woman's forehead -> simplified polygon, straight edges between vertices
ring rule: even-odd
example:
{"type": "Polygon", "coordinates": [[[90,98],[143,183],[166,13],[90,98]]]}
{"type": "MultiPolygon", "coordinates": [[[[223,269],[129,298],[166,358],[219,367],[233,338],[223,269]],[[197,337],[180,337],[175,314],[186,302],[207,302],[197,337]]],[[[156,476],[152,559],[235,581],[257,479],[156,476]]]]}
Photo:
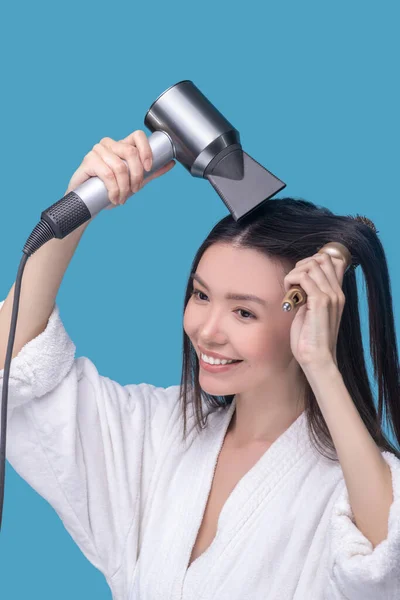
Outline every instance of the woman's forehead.
{"type": "Polygon", "coordinates": [[[283,262],[277,258],[268,256],[258,250],[251,248],[236,247],[231,245],[223,244],[214,244],[205,251],[199,262],[197,270],[207,271],[211,274],[220,272],[225,272],[226,269],[230,269],[229,274],[239,273],[242,275],[247,272],[263,276],[270,273],[274,276],[283,273],[284,269],[283,262]]]}
{"type": "Polygon", "coordinates": [[[207,249],[199,262],[196,273],[199,277],[213,291],[221,290],[225,293],[236,293],[241,294],[250,293],[266,299],[277,289],[282,290],[284,274],[283,265],[275,259],[270,258],[253,249],[214,245],[207,249]]]}

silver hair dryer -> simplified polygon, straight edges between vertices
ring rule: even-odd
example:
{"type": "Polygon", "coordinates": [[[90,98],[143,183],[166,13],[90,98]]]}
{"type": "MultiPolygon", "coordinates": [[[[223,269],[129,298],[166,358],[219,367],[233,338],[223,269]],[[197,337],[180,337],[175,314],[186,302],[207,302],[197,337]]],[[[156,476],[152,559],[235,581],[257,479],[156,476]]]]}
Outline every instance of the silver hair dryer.
{"type": "Polygon", "coordinates": [[[162,94],[153,104],[146,115],[144,123],[152,133],[150,140],[159,132],[169,139],[164,142],[168,160],[175,157],[193,176],[208,179],[231,213],[234,219],[238,220],[285,187],[284,183],[278,179],[243,151],[240,142],[240,134],[209,101],[192,82],[185,80],[171,87],[162,94]]]}
{"type": "MultiPolygon", "coordinates": [[[[195,177],[205,178],[212,184],[236,221],[245,216],[287,185],[276,177],[242,150],[239,133],[190,80],[184,80],[170,87],[158,97],[147,112],[144,122],[152,134],[148,139],[153,155],[152,171],[143,173],[145,178],[175,158],[195,177]]],[[[92,177],[41,213],[41,221],[32,232],[25,245],[24,252],[31,254],[37,250],[38,236],[46,241],[52,237],[63,238],[76,228],[93,217],[101,210],[115,207],[109,200],[106,187],[100,178],[92,177]]]]}

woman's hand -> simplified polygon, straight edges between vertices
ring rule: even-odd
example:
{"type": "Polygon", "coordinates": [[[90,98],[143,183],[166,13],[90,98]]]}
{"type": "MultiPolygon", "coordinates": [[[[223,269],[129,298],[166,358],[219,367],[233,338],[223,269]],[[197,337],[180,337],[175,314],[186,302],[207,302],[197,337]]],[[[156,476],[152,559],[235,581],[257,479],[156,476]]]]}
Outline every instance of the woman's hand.
{"type": "Polygon", "coordinates": [[[119,142],[108,137],[103,138],[100,142],[94,145],[92,150],[85,156],[81,164],[71,178],[65,195],[83,183],[91,177],[96,176],[102,180],[108,191],[109,200],[115,205],[125,204],[126,200],[150,181],[164,174],[173,168],[175,161],[171,161],[166,165],[153,173],[144,181],[144,170],[150,171],[152,163],[152,151],[145,132],[138,129],[119,142]]]}
{"type": "Polygon", "coordinates": [[[339,328],[345,302],[345,297],[342,290],[342,284],[346,266],[342,260],[325,253],[318,253],[313,256],[297,262],[295,268],[284,277],[285,292],[289,290],[292,285],[300,285],[307,294],[307,302],[299,308],[291,326],[290,337],[291,349],[295,358],[304,369],[319,368],[333,363],[337,364],[336,351],[339,328]]]}

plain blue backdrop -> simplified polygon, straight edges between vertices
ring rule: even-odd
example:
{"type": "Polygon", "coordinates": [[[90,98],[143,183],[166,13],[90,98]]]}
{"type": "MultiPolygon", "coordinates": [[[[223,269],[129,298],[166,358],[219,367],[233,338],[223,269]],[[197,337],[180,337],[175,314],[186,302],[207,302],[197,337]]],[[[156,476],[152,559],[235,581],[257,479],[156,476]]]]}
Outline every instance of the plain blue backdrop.
{"type": "MultiPolygon", "coordinates": [[[[150,2],[71,0],[64,2],[24,1],[3,6],[1,24],[1,177],[0,298],[4,300],[15,279],[24,244],[43,210],[63,196],[69,181],[86,153],[104,136],[120,139],[136,129],[144,129],[143,115],[161,92],[181,79],[191,79],[240,132],[244,150],[288,184],[279,195],[308,199],[341,214],[364,214],[375,222],[389,262],[397,327],[399,322],[400,273],[397,265],[400,212],[399,197],[399,11],[397,2],[246,1],[150,2]]],[[[171,172],[148,185],[122,207],[101,213],[85,232],[63,281],[57,299],[66,328],[77,347],[77,356],[89,356],[101,373],[124,384],[146,382],[164,386],[179,384],[181,372],[183,294],[193,255],[214,224],[229,212],[212,188],[177,164],[171,172]]],[[[84,557],[51,507],[7,465],[3,526],[0,536],[0,596],[6,600],[38,599],[43,600],[108,600],[112,597],[103,576],[84,557]]],[[[367,344],[367,316],[363,281],[359,275],[364,335],[367,344]]]]}

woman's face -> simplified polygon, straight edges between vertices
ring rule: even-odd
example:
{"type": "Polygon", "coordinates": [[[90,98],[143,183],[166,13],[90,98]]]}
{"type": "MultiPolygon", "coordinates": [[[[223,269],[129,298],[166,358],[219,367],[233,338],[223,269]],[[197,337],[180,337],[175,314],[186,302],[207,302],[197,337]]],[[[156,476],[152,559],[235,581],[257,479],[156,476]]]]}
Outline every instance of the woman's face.
{"type": "Polygon", "coordinates": [[[294,358],[290,348],[290,328],[294,315],[281,309],[281,303],[285,293],[283,282],[285,273],[282,265],[251,249],[242,249],[223,244],[214,244],[205,251],[198,265],[196,272],[205,285],[193,278],[194,295],[190,297],[184,315],[183,327],[193,344],[200,362],[200,346],[207,355],[208,350],[242,362],[222,372],[209,372],[200,365],[199,382],[202,389],[212,395],[240,394],[262,389],[265,384],[278,374],[284,376],[294,358]],[[255,301],[231,299],[224,297],[228,294],[251,294],[260,298],[265,304],[260,304],[255,301]]]}

